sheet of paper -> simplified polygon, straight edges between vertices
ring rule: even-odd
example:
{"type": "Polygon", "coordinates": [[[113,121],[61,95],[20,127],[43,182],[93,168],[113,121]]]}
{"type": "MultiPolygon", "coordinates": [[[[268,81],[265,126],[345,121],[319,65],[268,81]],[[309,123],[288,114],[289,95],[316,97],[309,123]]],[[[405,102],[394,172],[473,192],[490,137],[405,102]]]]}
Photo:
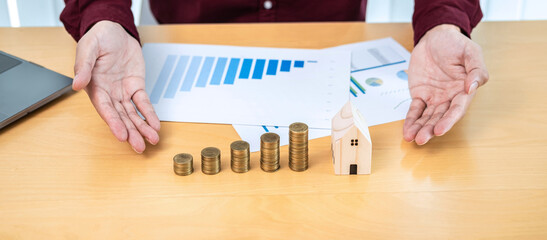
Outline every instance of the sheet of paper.
{"type": "MultiPolygon", "coordinates": [[[[324,51],[340,50],[351,51],[352,55],[351,60],[350,99],[354,105],[358,108],[370,126],[401,120],[405,118],[410,104],[410,97],[408,87],[408,77],[406,72],[410,58],[410,53],[403,47],[390,37],[384,39],[355,43],[324,49],[324,51]]],[[[246,126],[234,125],[235,130],[237,131],[241,138],[251,144],[251,151],[259,151],[260,135],[266,132],[263,126],[246,126]]],[[[309,139],[330,136],[330,130],[310,128],[309,139]]],[[[279,131],[281,139],[280,145],[288,145],[288,129],[279,128],[274,131],[279,131]]]]}
{"type": "MultiPolygon", "coordinates": [[[[260,138],[262,134],[270,132],[277,133],[280,137],[280,146],[289,145],[289,127],[271,126],[264,126],[242,125],[233,125],[233,126],[242,139],[250,144],[250,151],[255,152],[260,150],[260,138]]],[[[331,135],[330,129],[320,129],[308,128],[308,138],[309,140],[323,137],[331,135]]]]}
{"type": "Polygon", "coordinates": [[[166,121],[287,126],[296,121],[306,122],[310,127],[329,128],[331,118],[350,96],[347,90],[349,82],[341,80],[349,78],[350,60],[350,51],[329,51],[298,49],[290,49],[180,44],[153,44],[143,45],[143,52],[146,65],[146,90],[160,120],[166,121]]]}
{"type": "Polygon", "coordinates": [[[360,111],[370,126],[401,120],[405,118],[410,105],[411,99],[408,87],[408,77],[406,72],[410,58],[410,53],[403,47],[391,38],[387,38],[377,40],[344,45],[327,49],[329,50],[346,50],[352,52],[352,66],[350,84],[351,101],[360,111]]]}

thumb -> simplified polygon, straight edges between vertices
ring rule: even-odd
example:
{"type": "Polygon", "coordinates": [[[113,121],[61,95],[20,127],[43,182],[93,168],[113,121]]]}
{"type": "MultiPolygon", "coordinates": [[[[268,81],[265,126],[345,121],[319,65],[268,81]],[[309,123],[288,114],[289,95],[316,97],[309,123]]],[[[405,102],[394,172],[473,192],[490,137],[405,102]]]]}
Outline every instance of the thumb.
{"type": "Polygon", "coordinates": [[[78,43],[76,51],[76,58],[74,68],[75,75],[72,88],[77,91],[82,89],[86,87],[89,83],[91,79],[93,69],[98,55],[99,57],[98,48],[98,44],[94,41],[89,39],[84,36],[78,43]]]}
{"type": "Polygon", "coordinates": [[[485,65],[483,57],[482,52],[479,46],[475,44],[470,44],[473,46],[466,48],[465,59],[465,64],[464,66],[467,72],[467,76],[465,82],[465,89],[468,94],[474,94],[477,88],[485,84],[489,80],[489,75],[485,65]]]}

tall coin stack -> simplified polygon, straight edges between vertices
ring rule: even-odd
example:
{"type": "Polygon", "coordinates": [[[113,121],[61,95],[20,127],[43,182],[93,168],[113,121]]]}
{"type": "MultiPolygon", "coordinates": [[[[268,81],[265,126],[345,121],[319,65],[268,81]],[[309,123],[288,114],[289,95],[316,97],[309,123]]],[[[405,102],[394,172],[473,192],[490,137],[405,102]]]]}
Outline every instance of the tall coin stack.
{"type": "Polygon", "coordinates": [[[308,126],[304,123],[297,122],[289,125],[289,167],[294,171],[304,171],[308,169],[308,126]]]}
{"type": "Polygon", "coordinates": [[[221,169],[220,154],[221,153],[219,149],[214,147],[206,147],[208,148],[204,148],[201,152],[201,163],[202,171],[204,174],[213,175],[219,173],[221,169]]]}
{"type": "Polygon", "coordinates": [[[175,174],[182,176],[186,176],[192,174],[194,169],[193,166],[193,159],[192,155],[185,153],[182,153],[175,155],[173,159],[174,163],[174,170],[175,174]]]}
{"type": "Polygon", "coordinates": [[[261,164],[261,169],[267,172],[274,172],[278,170],[280,166],[279,161],[280,150],[279,152],[280,138],[278,134],[272,133],[266,133],[261,136],[261,152],[260,150],[261,158],[260,162],[261,164]]]}
{"type": "Polygon", "coordinates": [[[250,145],[245,141],[235,141],[230,145],[231,151],[231,167],[233,171],[233,172],[240,173],[244,173],[249,171],[250,167],[250,149],[249,151],[250,145]]]}

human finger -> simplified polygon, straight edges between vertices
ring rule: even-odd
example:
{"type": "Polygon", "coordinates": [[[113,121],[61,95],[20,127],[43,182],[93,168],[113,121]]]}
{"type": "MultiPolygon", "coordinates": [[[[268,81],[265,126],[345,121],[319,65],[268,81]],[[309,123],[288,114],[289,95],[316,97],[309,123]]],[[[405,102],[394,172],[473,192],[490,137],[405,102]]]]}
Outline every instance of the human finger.
{"type": "Polygon", "coordinates": [[[90,81],[92,76],[92,72],[99,54],[99,50],[97,42],[93,38],[89,38],[83,37],[78,43],[76,51],[76,56],[74,68],[75,75],[72,86],[74,90],[80,90],[84,88],[88,85],[90,81]]]}
{"type": "Polygon", "coordinates": [[[426,106],[425,102],[423,102],[423,100],[417,98],[412,100],[408,111],[405,120],[403,129],[404,128],[405,129],[411,126],[422,114],[426,106]]]}
{"type": "Polygon", "coordinates": [[[466,93],[471,94],[475,92],[477,88],[485,84],[488,80],[489,76],[484,60],[481,48],[477,44],[471,43],[466,48],[464,58],[464,66],[466,70],[467,76],[465,80],[465,85],[466,93]]]}
{"type": "Polygon", "coordinates": [[[474,94],[469,95],[461,93],[455,96],[451,103],[449,108],[443,116],[438,122],[435,126],[434,131],[435,136],[442,136],[452,128],[464,115],[474,95],[474,94]]]}
{"type": "Polygon", "coordinates": [[[129,118],[133,124],[137,129],[141,135],[142,136],[150,143],[155,145],[156,144],[157,144],[159,140],[159,136],[157,132],[142,119],[137,113],[135,107],[131,102],[130,100],[124,100],[122,103],[125,110],[129,118]]]}
{"type": "Polygon", "coordinates": [[[119,102],[114,102],[114,106],[125,126],[127,130],[128,135],[127,140],[128,142],[132,147],[135,152],[140,153],[144,152],[146,146],[142,137],[142,136],[128,116],[123,105],[119,102]]]}
{"type": "Polygon", "coordinates": [[[155,131],[159,131],[161,126],[160,121],[150,101],[148,96],[144,90],[141,89],[136,91],[132,98],[133,102],[139,111],[145,118],[147,122],[155,131]]]}
{"type": "Polygon", "coordinates": [[[451,103],[447,102],[446,102],[435,107],[434,113],[433,113],[431,117],[423,126],[418,132],[416,135],[415,140],[416,144],[421,145],[423,145],[429,141],[434,135],[434,128],[437,123],[442,117],[448,109],[451,103]]]}
{"type": "Polygon", "coordinates": [[[127,130],[124,124],[114,106],[109,95],[106,93],[96,89],[92,88],[87,91],[91,101],[101,118],[106,122],[114,136],[120,141],[126,141],[128,136],[127,130]]]}
{"type": "Polygon", "coordinates": [[[417,99],[422,103],[414,103],[415,99],[411,104],[411,109],[409,109],[409,113],[406,115],[408,116],[405,122],[403,129],[403,136],[405,140],[410,142],[414,140],[417,133],[421,128],[426,121],[430,118],[432,112],[430,107],[426,106],[426,104],[422,99],[417,99]],[[412,108],[413,104],[415,108],[412,108]]]}

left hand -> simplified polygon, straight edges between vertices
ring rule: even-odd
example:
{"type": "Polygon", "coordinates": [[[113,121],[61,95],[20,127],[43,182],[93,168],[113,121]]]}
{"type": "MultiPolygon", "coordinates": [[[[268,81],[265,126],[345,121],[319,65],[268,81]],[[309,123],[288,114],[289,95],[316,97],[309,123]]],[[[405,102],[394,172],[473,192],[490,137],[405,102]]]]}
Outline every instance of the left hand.
{"type": "Polygon", "coordinates": [[[412,53],[409,68],[409,85],[412,101],[403,128],[403,136],[406,141],[414,141],[419,145],[423,145],[435,136],[442,136],[453,127],[455,123],[461,119],[469,106],[478,88],[487,82],[489,77],[483,58],[482,51],[479,45],[475,43],[461,33],[459,27],[452,25],[439,25],[427,32],[418,43],[412,53]]]}

